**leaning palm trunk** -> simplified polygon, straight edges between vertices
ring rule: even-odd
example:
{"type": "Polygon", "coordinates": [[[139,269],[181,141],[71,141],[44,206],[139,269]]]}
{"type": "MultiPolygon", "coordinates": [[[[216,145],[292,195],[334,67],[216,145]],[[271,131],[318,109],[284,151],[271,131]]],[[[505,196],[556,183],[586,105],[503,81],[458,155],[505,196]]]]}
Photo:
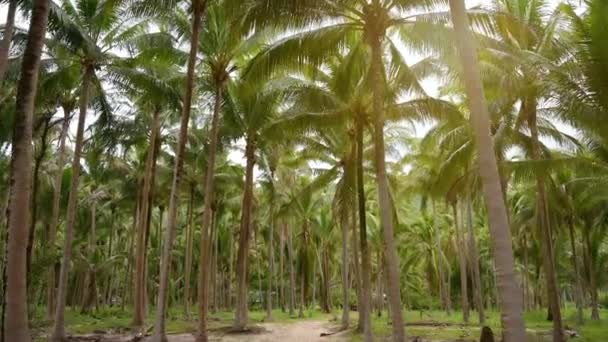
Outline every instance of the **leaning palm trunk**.
{"type": "MultiPolygon", "coordinates": [[[[66,160],[65,146],[65,142],[70,121],[69,117],[72,110],[71,106],[63,106],[64,116],[59,140],[57,165],[57,169],[54,176],[53,183],[53,198],[51,219],[49,227],[48,247],[50,253],[55,247],[56,236],[59,220],[61,192],[63,176],[63,171],[66,160]]],[[[55,292],[56,279],[55,264],[49,265],[47,283],[47,318],[50,322],[53,318],[56,303],[55,292]]]]}
{"type": "Polygon", "coordinates": [[[199,42],[199,37],[203,19],[207,4],[207,0],[193,0],[192,4],[193,10],[191,43],[190,50],[185,87],[185,92],[180,122],[180,128],[175,162],[173,182],[171,191],[169,209],[161,259],[161,265],[158,294],[157,303],[157,312],[153,335],[151,340],[154,342],[162,342],[167,341],[166,332],[166,316],[167,308],[172,249],[175,238],[177,226],[177,211],[178,211],[183,170],[185,147],[187,141],[188,127],[190,117],[192,101],[195,83],[195,72],[199,42]]]}
{"type": "MultiPolygon", "coordinates": [[[[559,291],[555,266],[551,225],[548,213],[548,205],[546,197],[545,176],[541,174],[536,174],[537,188],[537,211],[536,215],[542,232],[543,240],[542,246],[543,256],[543,266],[545,274],[549,307],[553,321],[553,342],[560,342],[565,341],[560,304],[559,291]]],[[[537,124],[536,101],[534,98],[525,98],[522,104],[522,109],[528,116],[528,126],[530,130],[532,141],[532,158],[537,161],[541,160],[541,153],[539,135],[537,124]]]]}
{"type": "Polygon", "coordinates": [[[184,283],[184,304],[185,314],[188,319],[190,316],[190,290],[191,276],[193,247],[194,229],[194,224],[193,220],[194,214],[194,197],[195,187],[192,183],[190,190],[190,202],[188,206],[188,222],[186,236],[186,253],[185,260],[184,283]]]}
{"type": "Polygon", "coordinates": [[[501,320],[505,342],[514,342],[525,341],[525,328],[522,316],[523,313],[521,291],[516,278],[512,245],[508,221],[493,144],[490,132],[490,123],[479,71],[476,49],[473,38],[469,30],[465,7],[464,0],[450,0],[450,8],[463,70],[463,74],[471,115],[471,123],[475,137],[479,155],[480,171],[489,220],[491,237],[493,247],[501,309],[501,320]]]}
{"type": "Polygon", "coordinates": [[[13,38],[15,18],[18,2],[17,0],[10,0],[8,9],[6,22],[4,26],[3,39],[0,43],[0,85],[2,85],[8,68],[8,60],[10,49],[11,43],[13,38]]]}
{"type": "Polygon", "coordinates": [[[366,219],[366,204],[364,183],[363,174],[363,125],[361,115],[356,121],[356,174],[357,195],[358,203],[359,226],[361,253],[361,277],[362,281],[360,311],[363,322],[364,341],[373,341],[371,322],[371,301],[372,297],[371,292],[371,261],[370,252],[368,247],[366,219]]]}
{"type": "Polygon", "coordinates": [[[136,264],[134,290],[134,317],[131,325],[138,329],[142,328],[146,317],[145,306],[146,281],[145,272],[146,248],[146,231],[149,221],[149,209],[151,202],[152,184],[154,165],[154,152],[159,133],[160,119],[160,108],[155,108],[154,111],[148,153],[145,164],[145,169],[143,183],[141,202],[142,203],[139,214],[136,243],[136,264]]]}
{"type": "Polygon", "coordinates": [[[401,305],[399,262],[395,242],[393,220],[393,213],[389,191],[389,187],[386,168],[384,137],[384,116],[383,112],[384,100],[384,75],[382,61],[382,47],[379,32],[373,32],[379,35],[373,37],[369,37],[372,55],[370,70],[370,82],[373,88],[373,123],[374,129],[373,136],[377,187],[378,191],[380,212],[385,252],[389,304],[391,312],[393,331],[392,339],[396,342],[402,342],[406,340],[405,330],[401,305]]]}
{"type": "Polygon", "coordinates": [[[54,327],[51,341],[58,342],[65,340],[65,309],[67,298],[67,289],[72,250],[72,245],[74,237],[74,228],[76,219],[77,207],[78,191],[81,167],[80,162],[84,137],[84,131],[92,80],[94,73],[94,68],[91,64],[83,66],[82,90],[80,100],[80,108],[74,154],[72,162],[72,172],[66,219],[66,227],[63,256],[60,273],[58,288],[54,327]]]}
{"type": "Polygon", "coordinates": [[[31,171],[32,155],[32,130],[33,116],[42,48],[48,19],[49,5],[49,0],[38,0],[33,3],[32,15],[26,47],[24,51],[21,73],[17,94],[13,138],[12,144],[10,209],[8,232],[7,260],[6,270],[7,274],[6,291],[6,310],[4,326],[4,341],[15,341],[26,342],[31,340],[28,324],[26,275],[26,248],[28,236],[28,224],[32,169],[31,171]]]}
{"type": "Polygon", "coordinates": [[[466,254],[465,241],[463,231],[463,227],[461,227],[458,215],[457,203],[455,202],[453,205],[454,220],[458,246],[456,249],[458,252],[460,271],[461,297],[461,303],[463,315],[463,319],[465,323],[469,323],[469,305],[468,298],[467,277],[466,254]]]}
{"type": "Polygon", "coordinates": [[[252,133],[247,139],[246,150],[245,154],[247,160],[245,180],[245,190],[243,198],[243,210],[239,238],[239,247],[237,259],[237,292],[236,309],[234,325],[235,330],[244,330],[248,322],[248,259],[251,231],[252,218],[251,216],[253,200],[253,170],[255,159],[254,153],[255,147],[252,133]]]}
{"type": "Polygon", "coordinates": [[[202,227],[199,269],[199,281],[198,288],[199,310],[198,333],[196,339],[197,342],[205,342],[208,340],[207,333],[207,319],[209,296],[209,284],[210,270],[208,269],[211,244],[210,233],[213,215],[212,204],[214,200],[214,188],[215,166],[216,153],[219,136],[219,117],[223,99],[222,90],[223,79],[220,82],[216,89],[214,109],[211,126],[207,168],[205,178],[205,187],[203,213],[203,223],[202,227]]]}

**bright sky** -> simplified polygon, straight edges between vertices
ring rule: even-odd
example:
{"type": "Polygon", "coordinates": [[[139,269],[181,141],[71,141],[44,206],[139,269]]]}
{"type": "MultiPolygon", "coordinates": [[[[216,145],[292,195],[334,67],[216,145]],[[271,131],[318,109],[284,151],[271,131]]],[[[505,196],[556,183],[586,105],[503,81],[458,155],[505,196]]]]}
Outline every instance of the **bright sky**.
{"type": "MultiPolygon", "coordinates": [[[[432,79],[424,82],[423,85],[429,94],[433,96],[437,96],[440,85],[438,81],[432,79]]],[[[484,6],[489,6],[492,2],[492,0],[465,0],[467,7],[472,7],[481,5],[484,6]]],[[[230,154],[229,158],[236,163],[243,163],[243,152],[239,150],[233,150],[230,154]]],[[[3,25],[6,20],[7,4],[2,4],[0,7],[0,21],[3,25]]],[[[18,15],[17,22],[17,26],[25,29],[27,24],[21,15],[18,15]]],[[[416,128],[416,135],[423,135],[429,128],[424,126],[420,126],[416,128]]],[[[422,57],[411,55],[406,57],[410,63],[418,60],[422,57]]],[[[72,137],[75,135],[76,127],[76,119],[71,126],[70,129],[72,137]]],[[[547,0],[554,6],[556,5],[561,1],[555,0],[547,0]]],[[[564,126],[563,129],[570,133],[574,133],[572,129],[564,126]]],[[[92,116],[87,120],[89,125],[95,120],[92,116]]],[[[404,50],[403,52],[407,54],[404,50]]]]}

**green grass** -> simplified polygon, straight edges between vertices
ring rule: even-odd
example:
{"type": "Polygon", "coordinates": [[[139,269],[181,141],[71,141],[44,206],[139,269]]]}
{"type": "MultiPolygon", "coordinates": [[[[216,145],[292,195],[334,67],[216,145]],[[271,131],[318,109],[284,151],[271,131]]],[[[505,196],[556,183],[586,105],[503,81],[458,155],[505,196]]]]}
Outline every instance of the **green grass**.
{"type": "MultiPolygon", "coordinates": [[[[471,312],[471,321],[469,326],[462,326],[462,316],[461,312],[455,312],[448,316],[444,311],[405,311],[404,316],[406,323],[406,330],[409,336],[418,336],[432,340],[466,339],[475,341],[479,339],[479,330],[475,312],[471,312]],[[446,326],[433,327],[429,326],[413,326],[407,327],[407,322],[436,322],[447,323],[446,326]]],[[[68,334],[90,334],[96,331],[113,332],[129,332],[132,315],[131,309],[123,311],[118,308],[110,308],[84,315],[77,310],[67,310],[65,315],[68,334]]],[[[582,336],[575,341],[584,342],[606,342],[608,338],[608,310],[604,310],[599,314],[604,320],[597,322],[587,320],[582,327],[577,327],[575,323],[575,311],[574,307],[568,307],[564,312],[565,324],[574,329],[582,336]]],[[[196,315],[186,318],[182,307],[172,307],[169,312],[167,322],[167,330],[169,334],[194,332],[196,328],[196,315]]],[[[276,322],[289,324],[303,320],[315,320],[324,321],[339,320],[340,312],[326,314],[319,311],[305,311],[305,317],[292,316],[279,310],[274,310],[272,322],[276,322]]],[[[525,313],[526,326],[531,336],[538,332],[547,332],[551,330],[551,322],[546,321],[546,310],[525,313]]],[[[210,315],[209,328],[216,329],[231,326],[234,312],[221,311],[210,315]]],[[[387,324],[386,311],[382,317],[373,316],[372,324],[375,337],[381,338],[389,336],[391,332],[391,326],[387,324]]],[[[50,328],[48,322],[43,321],[44,313],[44,307],[34,311],[34,322],[33,326],[38,335],[50,328]]],[[[498,312],[487,312],[488,319],[486,323],[490,326],[496,335],[500,335],[500,317],[498,312]]],[[[258,310],[250,312],[250,319],[253,324],[264,322],[266,313],[258,310]]],[[[355,326],[357,322],[357,313],[353,311],[351,325],[355,326]]],[[[352,341],[362,341],[361,335],[352,333],[352,341]]],[[[148,319],[147,326],[151,326],[154,319],[152,309],[151,315],[148,319]]],[[[589,317],[590,312],[585,312],[585,317],[589,317]]]]}
{"type": "MultiPolygon", "coordinates": [[[[480,329],[477,325],[478,320],[475,312],[471,312],[470,324],[466,326],[460,325],[463,321],[461,312],[454,312],[449,316],[443,311],[405,311],[404,316],[408,336],[418,336],[431,340],[439,340],[462,339],[475,341],[479,340],[480,329]],[[436,322],[458,324],[436,327],[430,326],[426,327],[416,326],[407,327],[407,322],[436,322]]],[[[577,331],[580,336],[576,341],[583,342],[608,342],[608,310],[604,310],[599,314],[603,319],[599,321],[586,320],[583,326],[577,327],[575,317],[575,308],[569,307],[563,311],[565,325],[577,331]]],[[[536,341],[535,336],[539,333],[550,332],[553,323],[546,321],[546,310],[525,313],[524,317],[530,341],[536,341]]],[[[375,337],[385,337],[390,335],[392,327],[387,324],[386,314],[379,318],[374,314],[372,325],[375,337]]],[[[487,317],[486,324],[491,327],[496,337],[500,335],[500,316],[498,312],[486,312],[487,317]]],[[[353,341],[362,341],[361,335],[353,334],[353,341]]],[[[585,318],[590,317],[590,312],[586,311],[585,318]]]]}

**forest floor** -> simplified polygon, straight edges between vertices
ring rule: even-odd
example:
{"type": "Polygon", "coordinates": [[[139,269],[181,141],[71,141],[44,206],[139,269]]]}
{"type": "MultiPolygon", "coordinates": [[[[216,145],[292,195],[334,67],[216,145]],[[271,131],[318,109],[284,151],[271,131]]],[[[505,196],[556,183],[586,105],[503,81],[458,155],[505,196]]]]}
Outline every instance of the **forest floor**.
{"type": "MultiPolygon", "coordinates": [[[[251,332],[245,333],[230,333],[233,316],[233,312],[219,312],[212,314],[209,321],[210,341],[233,342],[251,342],[284,341],[289,342],[362,341],[362,336],[351,330],[324,337],[320,334],[336,332],[339,324],[340,311],[327,314],[316,311],[306,311],[303,319],[277,310],[273,311],[274,319],[270,322],[265,321],[265,311],[250,311],[251,332]]],[[[472,311],[470,324],[462,324],[462,313],[454,312],[450,315],[440,311],[405,311],[406,331],[411,340],[440,342],[471,342],[478,341],[480,330],[472,311]]],[[[130,331],[131,311],[118,308],[108,308],[84,315],[75,310],[67,310],[66,315],[67,330],[73,337],[72,342],[133,342],[133,335],[130,331]]],[[[573,307],[569,307],[563,311],[565,324],[577,332],[579,336],[572,340],[580,342],[608,342],[608,310],[601,310],[602,321],[586,320],[585,325],[577,327],[575,323],[575,311],[573,307]]],[[[193,342],[196,329],[196,317],[185,318],[183,308],[171,308],[167,322],[168,342],[193,342]]],[[[551,322],[546,321],[546,310],[525,313],[526,326],[528,330],[529,342],[544,342],[550,340],[551,322]]],[[[385,341],[390,337],[392,326],[388,324],[386,312],[380,317],[374,314],[372,322],[374,335],[377,341],[385,341]]],[[[44,310],[41,308],[34,313],[33,328],[35,332],[35,341],[46,341],[50,329],[49,322],[44,321],[44,310]]],[[[486,322],[494,331],[495,336],[500,336],[500,317],[497,311],[486,312],[487,316],[486,322]]],[[[351,319],[351,326],[357,325],[357,314],[353,311],[351,319]]],[[[154,317],[150,317],[148,321],[149,333],[154,317]]],[[[590,313],[586,311],[585,315],[587,319],[590,313]]]]}

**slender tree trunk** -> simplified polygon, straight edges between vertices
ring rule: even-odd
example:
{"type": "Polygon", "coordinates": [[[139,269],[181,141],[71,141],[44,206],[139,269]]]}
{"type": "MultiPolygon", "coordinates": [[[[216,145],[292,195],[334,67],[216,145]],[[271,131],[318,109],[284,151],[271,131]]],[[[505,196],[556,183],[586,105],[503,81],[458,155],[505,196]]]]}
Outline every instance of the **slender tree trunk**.
{"type": "MultiPolygon", "coordinates": [[[[266,307],[266,321],[272,321],[272,284],[272,280],[274,273],[274,246],[273,242],[274,238],[274,216],[273,205],[271,204],[269,228],[269,247],[268,245],[269,253],[269,266],[268,273],[269,271],[268,280],[267,300],[266,307]]],[[[272,178],[274,179],[274,175],[272,178]]]]}
{"type": "Polygon", "coordinates": [[[154,342],[166,342],[166,317],[169,287],[169,281],[171,266],[171,255],[177,227],[177,213],[179,205],[180,194],[183,170],[185,147],[188,136],[188,127],[192,104],[192,100],[195,84],[195,73],[199,43],[199,39],[201,28],[207,5],[207,0],[193,0],[192,5],[193,10],[192,23],[192,33],[190,41],[190,52],[188,61],[187,74],[185,85],[185,92],[180,123],[180,127],[175,164],[173,181],[170,198],[169,210],[162,252],[156,318],[153,335],[151,341],[154,342]]]}
{"type": "Polygon", "coordinates": [[[131,325],[137,329],[142,329],[146,318],[146,290],[147,284],[145,275],[146,247],[147,249],[146,238],[146,231],[149,223],[150,201],[153,186],[152,182],[155,159],[155,150],[160,129],[160,108],[154,108],[150,139],[145,166],[140,210],[137,228],[136,249],[136,265],[134,289],[134,316],[131,325]]]}
{"type": "MultiPolygon", "coordinates": [[[[64,166],[66,162],[65,144],[70,122],[70,115],[72,111],[71,106],[63,106],[64,117],[58,144],[56,171],[53,180],[53,198],[51,218],[49,230],[48,245],[49,254],[55,251],[56,234],[58,227],[60,210],[61,194],[64,166]]],[[[47,318],[50,322],[53,319],[56,302],[55,294],[56,292],[56,284],[55,261],[49,266],[47,280],[47,318]]]]}
{"type": "Polygon", "coordinates": [[[450,305],[448,305],[448,294],[446,288],[446,277],[444,271],[442,254],[441,247],[441,236],[439,227],[438,216],[435,203],[436,202],[432,201],[432,208],[434,220],[434,226],[436,250],[437,263],[437,267],[439,279],[439,292],[442,302],[443,308],[446,312],[449,317],[450,314],[450,305]]]}
{"type": "Polygon", "coordinates": [[[287,228],[288,237],[288,252],[289,274],[289,315],[294,317],[295,313],[295,286],[296,288],[295,279],[294,261],[293,238],[293,233],[291,228],[287,228]]]}
{"type": "Polygon", "coordinates": [[[207,313],[209,298],[209,271],[206,267],[210,254],[210,233],[212,217],[212,206],[214,199],[214,186],[216,153],[219,136],[220,115],[223,99],[223,87],[225,78],[217,80],[214,109],[211,126],[207,168],[205,176],[205,188],[204,201],[203,222],[202,226],[199,271],[199,283],[198,287],[199,311],[198,331],[196,339],[197,342],[205,342],[208,340],[207,331],[207,313]]]}
{"type": "Polygon", "coordinates": [[[50,341],[57,342],[64,341],[66,337],[65,332],[65,309],[68,290],[69,270],[71,261],[72,247],[77,210],[78,191],[80,179],[81,167],[80,161],[84,136],[84,131],[89,101],[90,91],[92,79],[94,75],[94,67],[91,65],[83,65],[82,88],[80,102],[80,109],[74,153],[72,164],[72,173],[66,218],[66,227],[63,256],[58,287],[57,303],[53,333],[50,341]]]}
{"type": "Polygon", "coordinates": [[[12,148],[11,169],[11,186],[9,224],[8,229],[6,299],[5,297],[6,309],[3,335],[5,341],[15,341],[26,342],[31,340],[28,324],[27,300],[26,247],[28,236],[28,223],[32,170],[31,172],[32,154],[31,146],[32,140],[32,126],[41,55],[48,18],[49,0],[37,0],[33,2],[32,14],[28,38],[24,52],[20,79],[17,93],[12,148]]]}
{"type": "Polygon", "coordinates": [[[577,324],[581,326],[584,322],[583,309],[583,299],[582,301],[583,294],[581,280],[581,276],[579,268],[576,245],[574,225],[574,219],[573,214],[568,220],[568,224],[570,241],[572,252],[572,261],[575,272],[575,300],[577,311],[577,324]]]}
{"type": "Polygon", "coordinates": [[[503,195],[490,129],[490,123],[482,84],[479,72],[477,54],[474,39],[469,30],[464,0],[450,0],[450,8],[463,70],[462,69],[471,115],[471,123],[475,137],[479,155],[480,171],[489,220],[490,232],[494,253],[501,308],[501,320],[505,342],[517,342],[525,340],[525,329],[521,296],[521,291],[516,278],[512,245],[507,214],[503,199],[503,195]]]}
{"type": "Polygon", "coordinates": [[[284,276],[284,259],[285,237],[285,226],[283,223],[280,228],[279,252],[279,271],[278,280],[279,298],[279,302],[282,312],[286,312],[285,303],[285,282],[283,278],[284,276]]]}
{"type": "Polygon", "coordinates": [[[348,218],[344,216],[341,220],[342,244],[342,267],[341,271],[342,281],[342,319],[341,321],[342,329],[348,329],[350,322],[350,292],[349,269],[348,236],[348,218]]]}
{"type": "Polygon", "coordinates": [[[363,119],[361,114],[356,121],[356,180],[358,205],[360,242],[361,250],[361,263],[362,293],[359,313],[362,313],[364,341],[373,341],[371,321],[371,273],[371,261],[370,252],[368,247],[366,219],[366,203],[364,183],[363,160],[363,119]]]}
{"type": "MultiPolygon", "coordinates": [[[[38,214],[38,196],[40,185],[40,171],[48,145],[47,142],[47,137],[50,126],[50,117],[42,119],[44,123],[43,131],[40,138],[40,149],[34,159],[34,169],[32,182],[33,184],[30,202],[30,216],[28,240],[27,247],[26,268],[28,276],[31,277],[30,273],[33,253],[35,233],[38,214]]],[[[28,279],[28,291],[32,292],[31,283],[28,279]]]]}
{"type": "MultiPolygon", "coordinates": [[[[357,310],[359,317],[356,331],[362,333],[364,329],[365,316],[366,312],[361,310],[361,306],[363,301],[362,283],[359,248],[360,245],[359,240],[359,235],[357,229],[357,216],[358,212],[356,208],[356,197],[353,197],[352,209],[350,212],[351,216],[351,220],[350,222],[352,230],[351,238],[352,250],[353,275],[355,283],[357,298],[357,310]]],[[[356,189],[356,177],[353,181],[353,185],[356,189]]]]}
{"type": "MultiPolygon", "coordinates": [[[[374,32],[369,38],[371,49],[370,82],[373,86],[373,122],[374,130],[373,135],[376,175],[382,229],[383,234],[388,282],[388,291],[393,323],[393,333],[392,338],[394,342],[406,342],[406,336],[401,304],[401,292],[399,268],[399,260],[395,242],[392,206],[386,168],[384,136],[384,115],[383,110],[385,98],[384,93],[385,76],[383,68],[382,45],[381,37],[385,35],[385,28],[372,28],[372,30],[378,29],[382,32],[374,32]]],[[[371,11],[377,11],[378,17],[382,10],[378,0],[374,0],[371,11]]]]}
{"type": "Polygon", "coordinates": [[[469,312],[468,293],[466,257],[466,247],[465,239],[463,233],[463,229],[460,225],[458,214],[457,204],[453,202],[453,208],[455,228],[457,237],[458,248],[457,248],[459,260],[460,272],[461,300],[461,304],[462,308],[464,322],[468,324],[469,320],[469,312]]]}
{"type": "Polygon", "coordinates": [[[190,318],[190,296],[191,298],[190,289],[191,280],[192,262],[193,245],[194,231],[194,224],[193,220],[194,214],[194,199],[195,187],[192,183],[190,190],[190,202],[188,208],[188,220],[186,242],[185,272],[184,291],[184,302],[185,314],[187,318],[190,318]]]}
{"type": "Polygon", "coordinates": [[[233,232],[229,232],[229,258],[228,263],[227,286],[226,292],[227,296],[227,309],[231,310],[233,306],[232,285],[232,280],[234,261],[234,236],[233,232]]]}
{"type": "MultiPolygon", "coordinates": [[[[90,312],[94,304],[97,308],[97,289],[96,278],[95,265],[88,265],[88,269],[85,278],[85,294],[83,297],[81,314],[86,314],[90,312]]],[[[96,247],[96,203],[94,198],[91,209],[91,222],[89,238],[89,242],[87,250],[89,260],[93,260],[94,258],[96,247]]]]}
{"type": "Polygon", "coordinates": [[[4,26],[3,38],[0,44],[0,86],[2,85],[5,78],[6,72],[8,68],[8,61],[11,43],[13,39],[15,19],[18,2],[17,0],[10,0],[7,15],[6,22],[4,26]]]}
{"type": "Polygon", "coordinates": [[[255,160],[255,143],[251,134],[247,139],[246,150],[245,154],[247,159],[245,183],[245,190],[243,198],[243,211],[241,219],[241,223],[238,254],[237,259],[237,296],[234,326],[235,330],[245,330],[248,322],[248,257],[251,234],[253,194],[253,171],[255,160]]]}
{"type": "Polygon", "coordinates": [[[467,210],[467,218],[469,238],[468,244],[470,249],[470,255],[469,255],[471,267],[474,289],[475,287],[475,305],[477,308],[480,326],[485,326],[485,317],[483,301],[483,288],[481,282],[479,263],[479,254],[477,248],[477,243],[475,235],[473,219],[473,210],[470,197],[467,196],[466,200],[467,210]]]}
{"type": "MultiPolygon", "coordinates": [[[[553,320],[553,338],[554,342],[560,342],[565,341],[560,305],[559,290],[555,266],[551,226],[548,214],[548,205],[546,197],[545,176],[540,174],[536,174],[537,186],[537,217],[543,236],[543,265],[545,272],[548,300],[553,320]]],[[[528,125],[531,133],[532,143],[532,158],[537,161],[541,160],[541,149],[537,124],[536,101],[534,98],[525,98],[522,104],[522,111],[528,115],[528,125]]]]}
{"type": "Polygon", "coordinates": [[[596,321],[600,320],[599,310],[598,308],[599,304],[598,299],[598,289],[596,275],[596,271],[594,266],[592,248],[589,229],[588,227],[584,234],[585,241],[586,247],[586,256],[587,270],[589,274],[589,289],[590,293],[591,315],[591,320],[596,321]]]}

